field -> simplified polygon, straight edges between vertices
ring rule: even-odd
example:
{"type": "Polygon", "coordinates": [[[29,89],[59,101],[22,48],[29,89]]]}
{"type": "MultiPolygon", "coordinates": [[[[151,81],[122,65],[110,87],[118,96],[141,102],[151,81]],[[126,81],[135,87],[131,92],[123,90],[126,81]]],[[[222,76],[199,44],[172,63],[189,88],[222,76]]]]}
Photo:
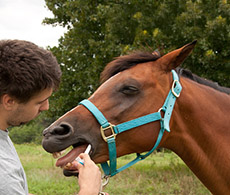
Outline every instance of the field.
{"type": "MultiPolygon", "coordinates": [[[[159,195],[192,195],[211,194],[201,183],[186,166],[174,153],[161,152],[159,153],[155,153],[141,162],[140,162],[128,169],[111,178],[104,191],[108,192],[111,195],[152,195],[150,194],[159,195]]],[[[29,189],[29,192],[36,195],[77,195],[78,189],[77,178],[63,176],[61,168],[55,168],[55,161],[51,155],[45,152],[40,145],[22,144],[24,145],[15,145],[17,151],[25,170],[27,177],[29,189]]],[[[133,155],[118,158],[118,165],[120,166],[128,162],[135,157],[133,155]]]]}

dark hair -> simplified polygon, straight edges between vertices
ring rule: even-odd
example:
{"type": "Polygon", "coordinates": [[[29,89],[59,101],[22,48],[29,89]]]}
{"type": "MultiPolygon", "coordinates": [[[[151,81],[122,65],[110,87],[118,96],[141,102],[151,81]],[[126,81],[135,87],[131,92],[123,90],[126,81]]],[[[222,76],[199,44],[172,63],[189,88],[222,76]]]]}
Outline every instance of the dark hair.
{"type": "Polygon", "coordinates": [[[136,51],[128,55],[120,56],[116,58],[111,62],[108,64],[106,66],[100,76],[100,82],[102,83],[109,79],[111,77],[120,72],[130,68],[140,63],[143,63],[158,60],[156,59],[160,58],[160,54],[157,50],[152,53],[148,52],[146,52],[136,51]]]}
{"type": "Polygon", "coordinates": [[[8,94],[13,97],[17,99],[20,103],[24,103],[30,100],[31,96],[32,97],[41,91],[48,88],[58,89],[61,77],[61,72],[60,67],[56,59],[51,52],[44,49],[32,43],[27,41],[17,40],[1,40],[0,43],[0,98],[4,94],[8,94]]]}

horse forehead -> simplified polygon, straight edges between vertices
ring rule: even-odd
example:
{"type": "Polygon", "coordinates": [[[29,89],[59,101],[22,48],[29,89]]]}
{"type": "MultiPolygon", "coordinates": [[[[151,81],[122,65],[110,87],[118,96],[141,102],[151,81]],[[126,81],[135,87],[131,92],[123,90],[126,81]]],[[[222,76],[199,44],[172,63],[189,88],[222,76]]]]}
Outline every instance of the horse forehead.
{"type": "Polygon", "coordinates": [[[136,80],[143,83],[148,82],[156,82],[156,80],[158,76],[160,70],[159,69],[155,64],[156,63],[153,62],[149,63],[139,64],[136,66],[131,68],[129,74],[127,74],[127,77],[131,77],[136,80]]]}
{"type": "Polygon", "coordinates": [[[127,70],[129,70],[135,72],[143,72],[147,73],[152,72],[152,71],[156,65],[155,66],[156,62],[144,62],[146,63],[141,63],[134,66],[127,70]]]}
{"type": "Polygon", "coordinates": [[[128,69],[121,72],[120,73],[119,77],[123,77],[123,79],[126,79],[131,77],[134,78],[143,80],[144,79],[153,77],[153,74],[154,68],[151,63],[144,63],[142,64],[138,64],[128,69]]]}
{"type": "Polygon", "coordinates": [[[151,66],[149,66],[146,64],[139,64],[135,66],[121,72],[120,72],[109,79],[108,81],[114,82],[118,81],[119,82],[124,81],[131,78],[140,81],[142,81],[151,79],[153,76],[153,72],[151,66]]]}
{"type": "Polygon", "coordinates": [[[131,78],[137,81],[142,82],[148,81],[149,83],[154,77],[153,71],[154,73],[154,71],[152,67],[152,64],[148,63],[143,63],[145,64],[138,64],[135,66],[128,69],[122,71],[114,75],[107,80],[103,83],[99,87],[95,92],[102,91],[100,90],[106,89],[106,91],[108,86],[111,87],[117,84],[118,83],[122,83],[130,79],[131,78]]]}

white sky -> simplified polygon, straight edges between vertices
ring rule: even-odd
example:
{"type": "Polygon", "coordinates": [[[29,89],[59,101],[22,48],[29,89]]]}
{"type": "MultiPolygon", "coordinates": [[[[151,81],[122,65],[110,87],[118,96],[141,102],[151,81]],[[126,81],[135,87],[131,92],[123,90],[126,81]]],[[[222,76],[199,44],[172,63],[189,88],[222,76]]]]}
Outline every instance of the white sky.
{"type": "Polygon", "coordinates": [[[65,30],[63,27],[58,26],[54,27],[51,25],[43,25],[42,22],[45,17],[52,17],[53,15],[51,11],[49,11],[47,7],[45,7],[45,0],[0,0],[0,39],[17,39],[30,41],[44,48],[48,46],[54,47],[52,46],[58,46],[58,39],[64,34],[65,30]]]}

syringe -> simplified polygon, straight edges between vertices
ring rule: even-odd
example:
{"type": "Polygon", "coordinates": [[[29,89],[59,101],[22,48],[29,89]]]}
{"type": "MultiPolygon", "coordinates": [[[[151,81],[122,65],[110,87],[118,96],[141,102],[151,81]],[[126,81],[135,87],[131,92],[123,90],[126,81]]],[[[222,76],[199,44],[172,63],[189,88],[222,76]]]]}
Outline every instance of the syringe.
{"type": "MultiPolygon", "coordinates": [[[[84,165],[84,160],[82,159],[78,156],[75,160],[83,165],[84,165]]],[[[86,154],[90,154],[89,153],[91,149],[91,145],[89,144],[86,149],[84,153],[86,154]]]]}

